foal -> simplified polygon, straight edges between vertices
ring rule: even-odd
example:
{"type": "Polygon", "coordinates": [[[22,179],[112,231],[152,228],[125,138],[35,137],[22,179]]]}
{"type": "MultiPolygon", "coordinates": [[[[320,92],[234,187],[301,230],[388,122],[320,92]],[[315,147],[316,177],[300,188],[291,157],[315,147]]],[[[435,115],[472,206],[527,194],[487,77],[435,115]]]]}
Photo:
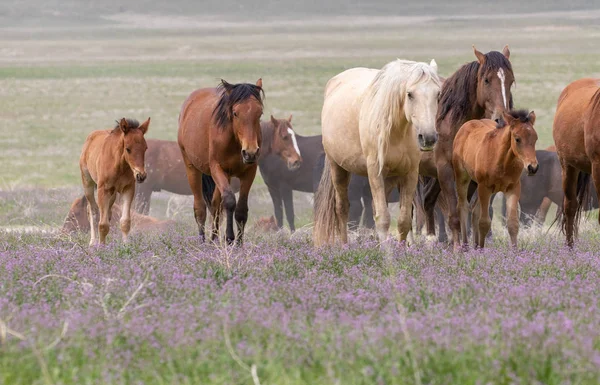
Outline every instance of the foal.
{"type": "Polygon", "coordinates": [[[112,207],[118,192],[122,197],[122,211],[120,225],[124,240],[126,240],[131,227],[130,210],[134,198],[136,181],[141,183],[147,178],[144,163],[147,146],[144,136],[147,132],[150,122],[150,118],[140,125],[136,120],[122,118],[113,130],[101,130],[93,131],[87,138],[84,144],[80,159],[80,168],[85,197],[88,201],[88,216],[90,221],[91,233],[90,247],[97,242],[96,228],[98,230],[100,243],[104,244],[109,230],[112,207]],[[98,204],[93,192],[97,187],[98,193],[98,204]]]}
{"type": "Polygon", "coordinates": [[[456,182],[462,239],[463,244],[467,244],[467,195],[469,184],[472,180],[477,183],[478,204],[475,208],[473,220],[473,236],[475,245],[482,248],[491,226],[491,221],[488,210],[491,195],[502,191],[507,197],[508,216],[507,225],[512,245],[516,247],[519,224],[517,212],[521,189],[520,178],[523,167],[532,175],[538,171],[538,165],[535,149],[537,134],[533,126],[535,119],[535,113],[522,110],[502,114],[507,125],[497,129],[495,121],[486,119],[469,121],[460,128],[454,140],[452,159],[456,182]]]}

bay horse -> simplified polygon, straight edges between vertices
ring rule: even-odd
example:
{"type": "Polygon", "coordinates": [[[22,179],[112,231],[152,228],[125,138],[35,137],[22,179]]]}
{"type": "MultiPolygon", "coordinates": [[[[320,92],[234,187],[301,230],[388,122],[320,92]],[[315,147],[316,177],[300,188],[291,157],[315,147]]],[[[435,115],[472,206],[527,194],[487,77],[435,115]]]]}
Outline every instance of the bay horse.
{"type": "Polygon", "coordinates": [[[229,246],[236,238],[234,234],[233,224],[234,216],[238,226],[237,244],[241,245],[243,241],[244,227],[248,218],[248,196],[256,174],[262,139],[260,120],[263,113],[263,99],[262,78],[255,85],[249,83],[231,84],[224,80],[215,88],[204,88],[193,91],[183,103],[179,117],[178,142],[182,155],[189,183],[194,196],[194,216],[197,223],[201,242],[205,240],[206,207],[208,204],[213,218],[212,233],[212,241],[218,240],[221,206],[226,210],[226,241],[229,246]],[[239,199],[237,203],[235,196],[230,184],[232,176],[240,179],[239,199]]]}
{"type": "Polygon", "coordinates": [[[398,222],[399,240],[405,241],[411,228],[412,203],[417,184],[421,149],[431,151],[436,142],[435,117],[441,82],[437,74],[437,66],[434,60],[429,64],[397,59],[387,64],[381,69],[351,68],[331,78],[326,85],[321,119],[324,150],[326,154],[326,165],[315,198],[313,239],[316,246],[334,241],[338,234],[342,243],[347,243],[348,201],[348,188],[350,172],[368,177],[374,204],[374,214],[378,236],[382,243],[387,240],[390,223],[390,216],[385,198],[395,185],[400,191],[400,213],[398,222]]]}
{"type": "Polygon", "coordinates": [[[562,170],[562,178],[564,197],[562,227],[566,235],[566,242],[569,247],[574,245],[573,237],[577,235],[580,213],[590,194],[589,184],[591,174],[597,193],[600,192],[600,79],[584,78],[570,83],[561,93],[559,97],[553,124],[553,137],[562,170]]]}
{"type": "MultiPolygon", "coordinates": [[[[147,139],[148,150],[146,152],[145,161],[147,177],[144,183],[136,186],[135,208],[137,212],[148,215],[150,210],[151,194],[162,190],[181,195],[193,195],[186,174],[186,170],[178,143],[174,141],[151,139],[147,139]]],[[[295,149],[291,117],[287,119],[276,119],[272,116],[270,121],[261,121],[262,141],[261,150],[259,158],[259,169],[263,165],[269,166],[271,161],[282,165],[286,169],[296,170],[302,163],[302,158],[295,149]]],[[[237,193],[241,185],[237,178],[232,178],[231,182],[232,192],[237,193]]]]}
{"type": "Polygon", "coordinates": [[[463,244],[467,244],[468,189],[471,181],[477,182],[478,203],[475,208],[473,218],[473,236],[476,247],[484,248],[485,239],[491,227],[491,221],[488,210],[492,194],[502,192],[506,195],[508,216],[507,224],[512,246],[516,248],[519,223],[517,212],[521,189],[520,181],[522,170],[526,169],[529,174],[535,174],[539,168],[535,150],[537,134],[533,126],[536,118],[534,111],[518,110],[503,113],[504,128],[497,128],[497,122],[489,119],[471,120],[461,126],[454,140],[452,158],[457,190],[462,240],[463,244]]]}
{"type": "Polygon", "coordinates": [[[122,195],[122,212],[120,226],[125,242],[131,226],[130,212],[135,193],[136,181],[141,183],[146,179],[145,163],[144,159],[147,146],[144,136],[148,130],[150,122],[150,118],[141,124],[136,120],[122,118],[112,130],[96,130],[89,134],[83,146],[79,162],[84,193],[88,203],[88,216],[90,221],[91,233],[90,247],[97,242],[96,229],[99,233],[99,242],[104,244],[109,230],[112,208],[118,193],[122,195]],[[98,203],[93,192],[98,189],[98,203]]]}
{"type": "MultiPolygon", "coordinates": [[[[500,128],[504,125],[502,118],[504,112],[512,109],[513,103],[511,87],[515,80],[510,59],[510,52],[507,45],[501,52],[493,51],[483,54],[473,46],[474,55],[478,59],[464,65],[444,81],[438,105],[436,120],[436,128],[439,138],[434,150],[434,154],[437,171],[437,181],[427,190],[424,200],[424,207],[427,219],[432,221],[434,206],[441,191],[447,199],[449,215],[449,225],[452,234],[455,250],[460,247],[459,235],[460,225],[457,209],[457,200],[454,176],[452,165],[453,142],[457,132],[462,125],[469,120],[487,118],[495,121],[500,128]]],[[[435,229],[432,222],[427,224],[428,232],[431,236],[435,236],[435,229]]],[[[469,196],[475,191],[475,185],[471,185],[469,196]]]]}
{"type": "MultiPolygon", "coordinates": [[[[62,234],[70,234],[78,232],[82,232],[86,233],[90,232],[90,223],[87,210],[88,201],[85,195],[75,199],[66,217],[61,230],[62,234]]],[[[174,229],[175,225],[175,221],[169,220],[162,220],[138,213],[134,211],[131,214],[131,230],[130,234],[156,232],[164,232],[174,229]]],[[[110,225],[116,225],[121,217],[122,207],[116,203],[112,206],[110,218],[110,225]]]]}

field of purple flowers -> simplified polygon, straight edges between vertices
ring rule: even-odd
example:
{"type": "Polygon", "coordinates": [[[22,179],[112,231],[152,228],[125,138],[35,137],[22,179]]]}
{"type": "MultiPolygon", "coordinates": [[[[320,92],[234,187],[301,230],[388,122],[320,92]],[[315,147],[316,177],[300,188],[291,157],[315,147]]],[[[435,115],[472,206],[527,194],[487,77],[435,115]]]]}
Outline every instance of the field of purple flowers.
{"type": "Polygon", "coordinates": [[[600,241],[593,231],[584,232],[575,252],[564,249],[561,236],[526,241],[522,250],[513,252],[498,240],[490,249],[455,254],[441,247],[414,246],[385,255],[372,241],[355,242],[347,247],[313,249],[308,235],[263,237],[251,235],[242,250],[198,245],[197,240],[178,233],[114,244],[102,249],[88,250],[86,236],[73,240],[50,235],[3,235],[0,239],[0,384],[446,384],[596,384],[600,379],[600,241]]]}

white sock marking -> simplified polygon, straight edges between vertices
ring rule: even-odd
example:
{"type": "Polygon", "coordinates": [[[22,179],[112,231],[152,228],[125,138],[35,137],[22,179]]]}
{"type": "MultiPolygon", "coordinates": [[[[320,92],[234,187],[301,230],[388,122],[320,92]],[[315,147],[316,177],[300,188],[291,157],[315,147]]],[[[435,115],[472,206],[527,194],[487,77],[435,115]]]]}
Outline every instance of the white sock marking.
{"type": "Polygon", "coordinates": [[[301,156],[300,150],[299,149],[294,131],[290,128],[288,128],[288,132],[291,136],[293,143],[294,148],[299,156],[301,156]]]}

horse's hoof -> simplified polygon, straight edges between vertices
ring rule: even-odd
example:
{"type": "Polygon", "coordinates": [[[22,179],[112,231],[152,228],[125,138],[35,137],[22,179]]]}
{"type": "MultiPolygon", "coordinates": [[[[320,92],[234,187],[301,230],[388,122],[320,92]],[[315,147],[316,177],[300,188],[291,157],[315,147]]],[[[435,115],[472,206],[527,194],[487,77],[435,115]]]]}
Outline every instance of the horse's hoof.
{"type": "Polygon", "coordinates": [[[227,245],[230,246],[234,243],[234,238],[227,238],[226,241],[227,245]]]}

